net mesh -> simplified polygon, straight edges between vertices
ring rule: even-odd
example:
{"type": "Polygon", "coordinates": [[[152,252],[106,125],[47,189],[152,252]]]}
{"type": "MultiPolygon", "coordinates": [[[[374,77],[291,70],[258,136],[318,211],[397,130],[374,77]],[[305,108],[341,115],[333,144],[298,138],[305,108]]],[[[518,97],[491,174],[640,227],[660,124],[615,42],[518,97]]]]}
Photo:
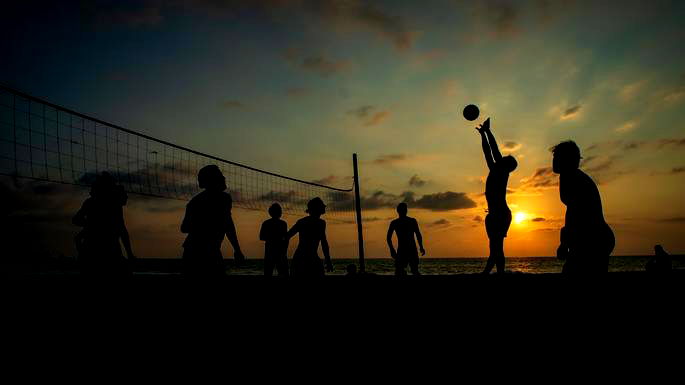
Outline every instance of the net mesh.
{"type": "Polygon", "coordinates": [[[222,159],[145,135],[84,115],[5,87],[0,85],[0,174],[17,177],[60,183],[87,186],[91,184],[97,174],[105,171],[110,172],[129,193],[163,198],[187,200],[200,191],[197,182],[197,171],[205,165],[216,164],[225,175],[235,207],[254,210],[265,210],[274,202],[281,203],[284,214],[303,215],[308,200],[314,197],[321,197],[327,205],[327,219],[344,223],[354,223],[354,195],[351,189],[340,189],[269,172],[222,159]]]}

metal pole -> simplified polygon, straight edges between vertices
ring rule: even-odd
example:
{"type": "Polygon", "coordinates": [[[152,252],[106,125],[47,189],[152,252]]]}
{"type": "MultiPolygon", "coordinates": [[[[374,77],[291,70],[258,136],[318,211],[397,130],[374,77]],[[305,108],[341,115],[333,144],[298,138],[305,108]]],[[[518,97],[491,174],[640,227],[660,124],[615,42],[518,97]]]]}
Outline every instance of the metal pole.
{"type": "Polygon", "coordinates": [[[356,223],[357,222],[358,239],[359,257],[359,267],[360,273],[364,273],[365,271],[364,249],[363,236],[362,225],[361,202],[359,184],[358,164],[357,159],[357,155],[355,152],[353,155],[354,185],[355,199],[356,223]]]}

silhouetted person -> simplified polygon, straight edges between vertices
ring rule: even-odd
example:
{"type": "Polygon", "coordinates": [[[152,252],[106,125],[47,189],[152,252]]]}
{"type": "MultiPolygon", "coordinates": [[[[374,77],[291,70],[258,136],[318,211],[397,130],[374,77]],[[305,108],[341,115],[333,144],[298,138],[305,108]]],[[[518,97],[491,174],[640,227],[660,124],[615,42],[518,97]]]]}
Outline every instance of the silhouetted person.
{"type": "Polygon", "coordinates": [[[600,194],[595,183],[589,176],[579,169],[581,156],[579,147],[572,141],[565,141],[552,148],[553,156],[553,171],[560,175],[559,180],[560,199],[567,206],[565,224],[560,233],[560,245],[557,251],[558,258],[566,260],[562,272],[567,273],[604,273],[608,271],[609,257],[615,245],[614,233],[604,219],[600,194]]]}
{"type": "Polygon", "coordinates": [[[268,211],[271,217],[262,223],[260,231],[260,240],[265,241],[264,266],[264,276],[272,276],[275,267],[280,277],[288,277],[288,271],[287,248],[288,243],[285,239],[287,232],[287,224],[284,220],[280,219],[282,215],[282,207],[277,203],[273,203],[268,211]]]}
{"type": "Polygon", "coordinates": [[[506,200],[506,193],[509,175],[517,168],[517,160],[511,155],[502,157],[490,128],[490,119],[488,118],[484,123],[476,128],[482,138],[482,146],[489,172],[486,182],[485,196],[488,204],[488,213],[485,219],[486,232],[488,236],[490,253],[483,274],[489,274],[496,264],[498,274],[505,273],[505,257],[503,247],[504,239],[507,235],[512,219],[512,215],[506,200]]]}
{"type": "Polygon", "coordinates": [[[645,267],[646,271],[650,272],[659,273],[664,273],[672,271],[672,260],[669,254],[665,251],[661,245],[655,245],[654,250],[656,255],[648,261],[645,267]]]}
{"type": "Polygon", "coordinates": [[[292,277],[301,277],[306,278],[321,277],[325,276],[324,267],[318,253],[319,242],[320,243],[325,259],[326,270],[329,272],[333,271],[333,267],[330,256],[329,247],[326,236],[326,222],[320,218],[325,212],[325,204],[318,196],[308,202],[306,211],[310,216],[299,219],[296,223],[287,233],[286,240],[288,240],[299,233],[299,242],[293,257],[291,271],[292,277]]]}
{"type": "Polygon", "coordinates": [[[123,207],[126,203],[127,197],[123,187],[115,185],[114,178],[108,173],[104,172],[97,176],[91,187],[90,197],[84,201],[83,205],[73,218],[72,222],[84,229],[74,238],[79,256],[79,263],[82,273],[104,275],[121,275],[129,272],[127,260],[122,256],[120,241],[122,242],[129,260],[134,259],[129,236],[123,217],[123,207]]]}
{"type": "Polygon", "coordinates": [[[190,200],[186,208],[186,212],[181,227],[181,232],[189,234],[183,244],[184,249],[183,260],[185,275],[191,277],[212,277],[219,278],[225,276],[225,267],[220,248],[224,237],[227,237],[233,248],[235,261],[240,264],[244,259],[238,240],[234,223],[231,216],[232,200],[230,194],[225,192],[227,188],[226,181],[220,169],[215,165],[209,165],[202,168],[198,174],[199,187],[205,189],[190,200]]]}
{"type": "Polygon", "coordinates": [[[390,223],[387,234],[387,242],[391,255],[395,263],[395,275],[400,276],[406,275],[406,268],[408,264],[413,275],[419,275],[419,258],[415,240],[415,236],[419,244],[421,254],[425,255],[421,234],[416,219],[407,216],[408,209],[407,204],[403,202],[398,205],[396,209],[399,217],[390,223]],[[398,245],[397,250],[393,247],[392,238],[393,232],[397,234],[398,245]]]}

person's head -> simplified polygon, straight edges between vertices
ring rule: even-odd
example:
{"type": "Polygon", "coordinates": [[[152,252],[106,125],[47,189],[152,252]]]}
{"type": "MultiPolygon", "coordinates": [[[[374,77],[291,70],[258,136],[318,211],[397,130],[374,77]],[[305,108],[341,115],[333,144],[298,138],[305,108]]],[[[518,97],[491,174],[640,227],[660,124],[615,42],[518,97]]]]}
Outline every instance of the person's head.
{"type": "Polygon", "coordinates": [[[268,208],[269,215],[273,218],[277,219],[281,217],[282,215],[282,209],[279,203],[274,203],[268,208]]]}
{"type": "Polygon", "coordinates": [[[505,169],[510,173],[514,171],[517,167],[518,164],[515,158],[511,155],[506,155],[508,156],[503,157],[501,161],[505,169]]]}
{"type": "Polygon", "coordinates": [[[551,149],[553,156],[553,172],[559,174],[573,171],[579,168],[581,157],[579,148],[575,142],[570,140],[559,143],[551,149]]]}
{"type": "Polygon", "coordinates": [[[97,175],[94,181],[91,186],[90,194],[92,197],[99,198],[107,196],[111,196],[114,191],[116,185],[114,177],[110,173],[106,172],[102,172],[101,174],[97,175]]]}
{"type": "Polygon", "coordinates": [[[214,165],[209,165],[202,168],[198,173],[198,183],[200,188],[211,190],[223,191],[227,189],[226,181],[224,176],[218,166],[214,165]]]}
{"type": "Polygon", "coordinates": [[[408,207],[406,203],[404,202],[403,202],[399,204],[398,205],[396,209],[399,216],[402,217],[406,216],[408,211],[408,207]]]}
{"type": "Polygon", "coordinates": [[[346,267],[346,271],[348,275],[355,275],[357,272],[357,266],[354,264],[348,264],[346,267]]]}
{"type": "Polygon", "coordinates": [[[660,254],[665,253],[664,249],[663,249],[662,245],[658,244],[654,246],[655,255],[656,254],[660,254]]]}
{"type": "Polygon", "coordinates": [[[325,210],[326,206],[321,198],[317,197],[316,197],[312,199],[307,203],[307,208],[306,212],[312,216],[319,216],[325,213],[325,210]]]}

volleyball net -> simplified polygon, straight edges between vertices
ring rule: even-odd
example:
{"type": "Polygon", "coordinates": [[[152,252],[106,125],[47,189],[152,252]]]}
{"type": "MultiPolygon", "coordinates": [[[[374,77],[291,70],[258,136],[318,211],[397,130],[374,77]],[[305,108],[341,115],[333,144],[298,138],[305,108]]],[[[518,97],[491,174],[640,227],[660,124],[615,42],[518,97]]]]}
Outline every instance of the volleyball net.
{"type": "Polygon", "coordinates": [[[162,198],[187,200],[200,191],[197,182],[197,172],[204,166],[211,164],[217,165],[225,175],[235,207],[253,210],[265,210],[274,202],[280,203],[285,214],[303,215],[308,200],[318,196],[327,204],[327,218],[342,223],[355,223],[355,197],[352,188],[338,188],[277,174],[216,157],[102,121],[0,85],[0,174],[43,181],[84,186],[89,186],[100,172],[109,172],[129,193],[162,198]]]}

